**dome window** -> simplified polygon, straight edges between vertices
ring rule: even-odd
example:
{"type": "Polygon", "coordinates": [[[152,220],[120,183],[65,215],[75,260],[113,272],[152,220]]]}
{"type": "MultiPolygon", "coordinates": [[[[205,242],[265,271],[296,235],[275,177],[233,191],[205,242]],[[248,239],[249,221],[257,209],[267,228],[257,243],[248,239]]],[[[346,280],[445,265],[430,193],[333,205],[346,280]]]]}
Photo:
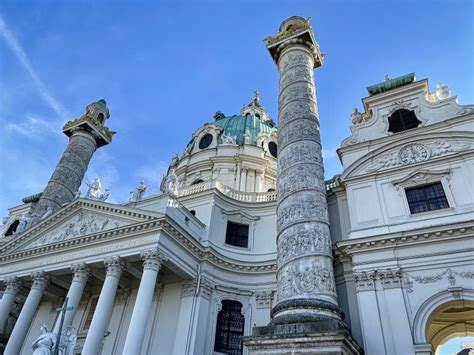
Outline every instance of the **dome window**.
{"type": "Polygon", "coordinates": [[[397,133],[418,127],[422,123],[417,118],[414,112],[410,110],[400,109],[392,113],[391,117],[388,117],[389,127],[388,131],[393,133],[397,133]]]}
{"type": "Polygon", "coordinates": [[[213,140],[213,135],[208,133],[209,134],[204,135],[201,139],[199,143],[199,149],[204,149],[208,148],[211,144],[213,140]]]}
{"type": "Polygon", "coordinates": [[[19,220],[15,220],[9,227],[7,231],[4,235],[5,236],[9,236],[14,234],[18,227],[20,222],[19,220]]]}
{"type": "Polygon", "coordinates": [[[274,142],[269,142],[268,144],[268,148],[271,155],[275,158],[277,158],[277,144],[274,142]]]}

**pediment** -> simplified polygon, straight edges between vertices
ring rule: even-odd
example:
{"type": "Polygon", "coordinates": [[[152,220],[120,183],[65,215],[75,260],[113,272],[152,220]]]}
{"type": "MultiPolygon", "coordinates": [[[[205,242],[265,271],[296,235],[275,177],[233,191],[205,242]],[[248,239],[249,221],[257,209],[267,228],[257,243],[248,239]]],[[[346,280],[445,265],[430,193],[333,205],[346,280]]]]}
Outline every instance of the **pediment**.
{"type": "Polygon", "coordinates": [[[456,133],[450,132],[450,136],[443,134],[432,134],[416,137],[416,141],[412,138],[409,140],[401,140],[395,144],[382,147],[371,152],[360,158],[348,167],[342,176],[344,180],[354,177],[378,173],[407,166],[412,166],[442,157],[469,152],[474,150],[474,138],[472,134],[465,132],[460,132],[456,133]]]}
{"type": "Polygon", "coordinates": [[[120,228],[145,221],[155,219],[159,217],[158,215],[141,210],[83,199],[80,199],[70,205],[63,208],[39,223],[30,229],[14,238],[11,242],[2,247],[0,253],[3,254],[42,247],[47,245],[59,243],[82,237],[120,228]]]}

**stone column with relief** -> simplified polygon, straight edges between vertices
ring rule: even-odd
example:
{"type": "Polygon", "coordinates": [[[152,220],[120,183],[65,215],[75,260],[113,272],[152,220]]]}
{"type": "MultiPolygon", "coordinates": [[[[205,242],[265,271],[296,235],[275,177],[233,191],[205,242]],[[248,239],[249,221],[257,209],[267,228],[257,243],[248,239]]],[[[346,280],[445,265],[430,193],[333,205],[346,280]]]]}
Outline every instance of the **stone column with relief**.
{"type": "Polygon", "coordinates": [[[337,303],[328,216],[316,96],[313,69],[322,65],[323,58],[308,19],[295,16],[283,21],[276,36],[267,37],[267,47],[280,72],[279,89],[278,168],[277,231],[277,301],[271,312],[272,320],[268,326],[254,328],[253,336],[245,339],[245,343],[252,353],[259,354],[288,347],[288,352],[300,347],[315,353],[327,351],[321,343],[321,333],[332,333],[333,348],[343,352],[357,353],[360,349],[352,339],[343,320],[343,313],[337,303]]]}

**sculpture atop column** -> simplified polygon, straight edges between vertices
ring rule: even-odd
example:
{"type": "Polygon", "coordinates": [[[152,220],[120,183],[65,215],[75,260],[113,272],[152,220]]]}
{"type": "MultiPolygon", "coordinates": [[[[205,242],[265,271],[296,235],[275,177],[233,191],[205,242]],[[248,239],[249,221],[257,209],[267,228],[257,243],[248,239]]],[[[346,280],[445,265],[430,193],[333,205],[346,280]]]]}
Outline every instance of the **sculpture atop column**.
{"type": "Polygon", "coordinates": [[[146,191],[148,188],[148,186],[143,182],[145,181],[140,181],[140,183],[136,186],[134,190],[129,193],[132,195],[129,202],[138,202],[142,200],[146,191]]]}
{"type": "Polygon", "coordinates": [[[283,21],[276,36],[267,37],[267,47],[280,72],[279,91],[278,169],[277,226],[277,301],[271,313],[272,319],[268,326],[254,328],[253,335],[244,340],[252,355],[270,352],[292,352],[299,348],[305,348],[305,353],[327,353],[327,348],[319,342],[322,333],[342,353],[359,353],[360,349],[352,339],[342,319],[344,314],[338,306],[335,285],[330,234],[318,116],[313,69],[322,65],[323,57],[308,19],[295,16],[283,21]],[[291,182],[296,180],[302,182],[296,185],[291,182]]]}
{"type": "Polygon", "coordinates": [[[91,158],[97,148],[111,143],[114,132],[110,131],[104,124],[110,116],[105,100],[102,99],[87,106],[85,114],[78,119],[74,119],[66,123],[63,128],[63,132],[70,138],[69,143],[60,160],[34,210],[35,218],[30,225],[34,224],[48,211],[54,212],[74,199],[81,184],[91,158]]]}

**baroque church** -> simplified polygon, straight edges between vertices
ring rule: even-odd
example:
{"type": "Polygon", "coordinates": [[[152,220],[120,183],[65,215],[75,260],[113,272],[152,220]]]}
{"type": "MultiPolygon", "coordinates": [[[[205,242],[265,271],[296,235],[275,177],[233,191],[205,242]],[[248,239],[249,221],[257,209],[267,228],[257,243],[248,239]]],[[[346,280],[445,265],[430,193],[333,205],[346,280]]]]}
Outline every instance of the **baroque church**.
{"type": "Polygon", "coordinates": [[[367,84],[367,96],[362,99],[364,112],[352,111],[350,126],[351,135],[343,140],[337,152],[343,167],[341,174],[324,181],[314,71],[325,61],[308,20],[293,16],[282,23],[277,34],[266,38],[266,46],[280,74],[277,123],[268,115],[257,94],[238,114],[227,116],[218,111],[211,122],[197,129],[181,155],[173,157],[158,195],[146,195],[146,183],[138,184],[129,203],[120,204],[107,203],[108,190],[101,191],[99,179],[90,185],[84,197],[78,191],[95,150],[106,149],[113,136],[113,122],[104,99],[88,105],[85,114],[64,124],[63,130],[70,142],[43,192],[23,198],[21,205],[12,207],[0,230],[0,352],[7,354],[257,354],[435,354],[441,345],[454,337],[474,335],[474,208],[474,105],[460,106],[448,87],[439,83],[431,93],[427,79],[417,80],[414,73],[367,84]]]}

